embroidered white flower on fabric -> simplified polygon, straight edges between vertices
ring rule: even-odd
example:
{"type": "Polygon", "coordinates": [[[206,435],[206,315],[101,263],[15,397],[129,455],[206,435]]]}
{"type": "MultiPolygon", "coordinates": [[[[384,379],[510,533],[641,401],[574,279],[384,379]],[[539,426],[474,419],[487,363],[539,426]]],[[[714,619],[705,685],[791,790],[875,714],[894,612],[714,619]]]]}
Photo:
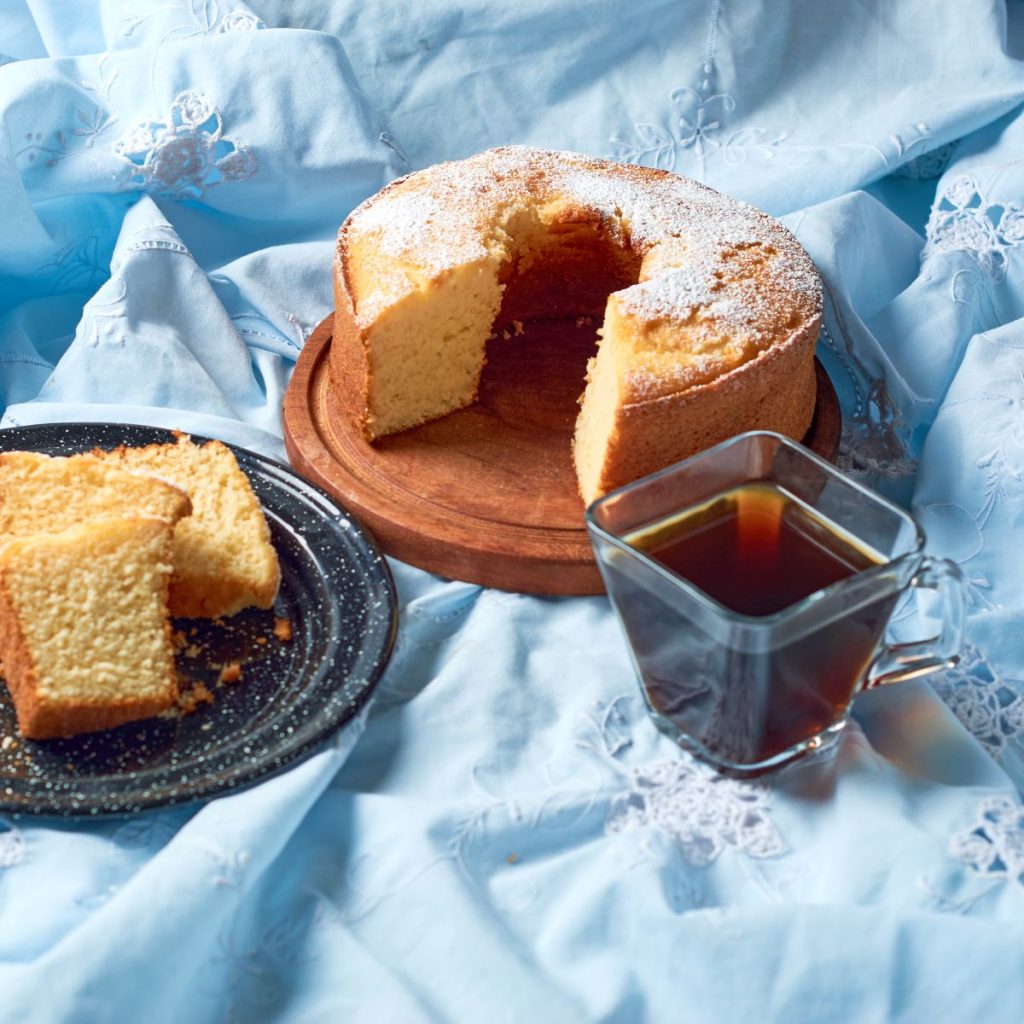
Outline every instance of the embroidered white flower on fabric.
{"type": "MultiPolygon", "coordinates": [[[[676,88],[670,95],[671,102],[680,104],[682,109],[678,124],[681,130],[677,143],[684,148],[692,146],[697,156],[703,156],[707,145],[717,146],[721,144],[717,136],[722,129],[722,123],[712,112],[718,109],[724,115],[734,111],[737,102],[730,93],[710,93],[710,77],[705,77],[699,91],[689,87],[676,88]]],[[[704,69],[706,76],[710,75],[712,68],[707,64],[704,69]]]]}
{"type": "Polygon", "coordinates": [[[607,824],[609,833],[619,833],[653,825],[675,839],[686,859],[695,866],[705,866],[717,859],[726,848],[732,847],[754,858],[771,858],[786,852],[785,844],[767,814],[766,792],[754,785],[722,777],[692,761],[681,760],[659,762],[630,769],[631,792],[612,807],[607,824]]]}
{"type": "Polygon", "coordinates": [[[265,24],[252,12],[238,10],[224,14],[218,26],[218,31],[223,33],[228,32],[251,32],[265,29],[265,24]]]}
{"type": "Polygon", "coordinates": [[[922,252],[922,261],[939,253],[961,251],[970,255],[990,280],[998,284],[1005,276],[1009,251],[1024,244],[1024,208],[1012,203],[990,202],[983,194],[977,181],[969,175],[957,175],[944,184],[937,196],[926,227],[926,244],[922,252]]]}
{"type": "Polygon", "coordinates": [[[1024,806],[1010,796],[992,796],[983,800],[980,805],[977,819],[971,827],[953,836],[950,841],[950,852],[965,864],[982,874],[1005,878],[1024,891],[1024,806]]]}
{"type": "Polygon", "coordinates": [[[612,137],[610,141],[619,160],[674,170],[678,156],[689,150],[695,155],[700,178],[706,174],[706,155],[713,150],[728,164],[744,162],[751,156],[771,160],[775,150],[789,138],[789,132],[770,137],[768,130],[748,124],[736,130],[728,128],[726,123],[738,104],[733,94],[714,88],[717,77],[716,54],[723,0],[712,0],[709,11],[706,41],[695,88],[688,86],[677,87],[669,95],[670,102],[678,107],[678,114],[671,115],[677,129],[672,131],[651,123],[636,123],[631,126],[633,138],[612,137]]]}
{"type": "Polygon", "coordinates": [[[630,163],[644,164],[669,170],[675,169],[678,156],[691,149],[697,160],[700,177],[706,172],[706,158],[711,151],[717,151],[727,164],[742,163],[752,156],[770,160],[776,148],[788,140],[788,132],[773,137],[763,128],[748,125],[737,130],[726,130],[725,118],[736,110],[736,98],[730,93],[713,91],[712,82],[715,71],[713,62],[707,60],[702,67],[702,78],[698,88],[685,86],[674,89],[669,95],[670,102],[678,108],[675,133],[652,123],[636,123],[632,125],[633,138],[612,137],[611,141],[617,158],[630,163]]]}
{"type": "Polygon", "coordinates": [[[1003,677],[992,663],[976,647],[968,647],[956,668],[932,677],[932,686],[961,722],[971,733],[996,759],[1001,756],[1009,742],[1019,742],[1024,735],[1024,682],[1003,677]]]}
{"type": "Polygon", "coordinates": [[[135,126],[115,144],[114,151],[130,164],[131,174],[126,187],[133,187],[178,199],[199,199],[207,189],[226,181],[239,181],[251,177],[258,170],[258,162],[249,149],[224,134],[221,114],[207,98],[195,90],[188,90],[175,97],[165,120],[143,122],[135,126]]]}
{"type": "Polygon", "coordinates": [[[120,31],[123,36],[129,36],[152,19],[165,26],[161,43],[174,39],[178,40],[207,35],[214,31],[221,32],[256,31],[266,27],[263,21],[247,10],[233,10],[220,15],[220,4],[215,0],[150,0],[149,8],[137,8],[130,4],[125,6],[120,23],[120,31]]]}

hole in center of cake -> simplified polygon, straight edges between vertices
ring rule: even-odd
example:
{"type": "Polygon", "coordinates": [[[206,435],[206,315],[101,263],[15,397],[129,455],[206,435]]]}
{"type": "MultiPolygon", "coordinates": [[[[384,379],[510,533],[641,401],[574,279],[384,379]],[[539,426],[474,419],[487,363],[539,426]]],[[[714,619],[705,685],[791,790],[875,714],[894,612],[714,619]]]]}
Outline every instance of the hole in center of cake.
{"type": "Polygon", "coordinates": [[[506,227],[508,256],[501,265],[498,278],[503,286],[502,299],[486,349],[486,362],[479,383],[478,398],[489,406],[562,432],[571,438],[585,381],[588,361],[594,356],[608,295],[636,283],[640,268],[640,256],[611,236],[600,221],[561,218],[547,224],[534,214],[513,219],[506,227]]]}
{"type": "Polygon", "coordinates": [[[550,224],[533,214],[514,218],[506,228],[509,239],[509,256],[500,267],[499,278],[504,287],[500,309],[495,320],[495,336],[520,332],[516,325],[539,319],[574,319],[589,316],[599,328],[609,294],[637,283],[640,271],[641,256],[612,237],[600,220],[569,220],[565,214],[550,224]]]}

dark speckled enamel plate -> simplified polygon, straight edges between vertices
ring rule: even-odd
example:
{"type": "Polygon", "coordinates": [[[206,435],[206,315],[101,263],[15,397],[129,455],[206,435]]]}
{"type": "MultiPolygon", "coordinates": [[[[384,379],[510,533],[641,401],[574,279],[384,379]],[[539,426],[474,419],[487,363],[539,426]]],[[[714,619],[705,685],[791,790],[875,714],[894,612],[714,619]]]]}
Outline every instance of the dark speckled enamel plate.
{"type": "MultiPolygon", "coordinates": [[[[352,718],[365,703],[389,658],[396,626],[394,588],[388,568],[366,531],[322,492],[280,464],[245,450],[232,448],[264,508],[282,568],[282,586],[273,611],[246,610],[218,624],[204,620],[175,620],[185,642],[178,656],[178,674],[207,688],[214,700],[179,718],[157,718],[67,740],[25,741],[19,736],[7,689],[0,684],[0,811],[65,816],[125,815],[143,809],[206,798],[256,782],[310,754],[330,734],[352,718]],[[222,665],[237,661],[242,665],[242,679],[235,684],[218,683],[222,665]],[[276,617],[290,620],[293,639],[285,642],[273,632],[276,617]]],[[[0,430],[0,450],[32,450],[54,455],[174,440],[170,432],[151,427],[113,424],[61,423],[0,430]]]]}

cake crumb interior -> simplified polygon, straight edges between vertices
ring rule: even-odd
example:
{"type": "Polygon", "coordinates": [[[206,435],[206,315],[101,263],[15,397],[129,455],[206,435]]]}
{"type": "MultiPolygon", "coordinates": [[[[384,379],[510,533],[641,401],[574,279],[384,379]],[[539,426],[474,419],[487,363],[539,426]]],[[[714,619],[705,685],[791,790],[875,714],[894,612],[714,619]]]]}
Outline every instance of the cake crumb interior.
{"type": "Polygon", "coordinates": [[[408,429],[471,404],[475,400],[489,342],[518,333],[522,323],[538,319],[592,318],[600,323],[609,294],[639,281],[641,257],[623,242],[623,224],[562,202],[540,207],[508,207],[485,243],[486,254],[476,260],[453,267],[431,280],[422,279],[415,264],[405,269],[414,286],[401,301],[382,313],[375,327],[370,356],[370,375],[374,382],[374,405],[367,425],[371,439],[408,429]]]}
{"type": "Polygon", "coordinates": [[[171,569],[169,555],[171,524],[163,520],[141,519],[100,521],[52,535],[36,535],[13,543],[5,559],[4,581],[36,668],[38,696],[42,701],[98,703],[163,697],[169,690],[171,654],[166,617],[166,592],[171,569]]]}

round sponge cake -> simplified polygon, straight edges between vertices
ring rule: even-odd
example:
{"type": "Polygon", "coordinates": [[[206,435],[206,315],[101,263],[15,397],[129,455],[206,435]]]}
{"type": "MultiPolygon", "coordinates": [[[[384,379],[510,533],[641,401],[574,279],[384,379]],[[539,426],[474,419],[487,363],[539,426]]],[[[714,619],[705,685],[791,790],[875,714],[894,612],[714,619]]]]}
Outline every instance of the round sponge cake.
{"type": "Polygon", "coordinates": [[[371,440],[424,423],[474,401],[490,337],[531,319],[592,317],[603,321],[597,353],[590,362],[572,449],[581,493],[585,501],[747,429],[773,429],[799,440],[810,426],[815,397],[813,355],[821,318],[821,286],[818,273],[795,237],[767,214],[676,174],[573,154],[509,146],[456,162],[439,164],[397,180],[358,207],[340,228],[335,270],[335,317],[330,359],[332,380],[360,414],[363,432],[371,440]]]}

